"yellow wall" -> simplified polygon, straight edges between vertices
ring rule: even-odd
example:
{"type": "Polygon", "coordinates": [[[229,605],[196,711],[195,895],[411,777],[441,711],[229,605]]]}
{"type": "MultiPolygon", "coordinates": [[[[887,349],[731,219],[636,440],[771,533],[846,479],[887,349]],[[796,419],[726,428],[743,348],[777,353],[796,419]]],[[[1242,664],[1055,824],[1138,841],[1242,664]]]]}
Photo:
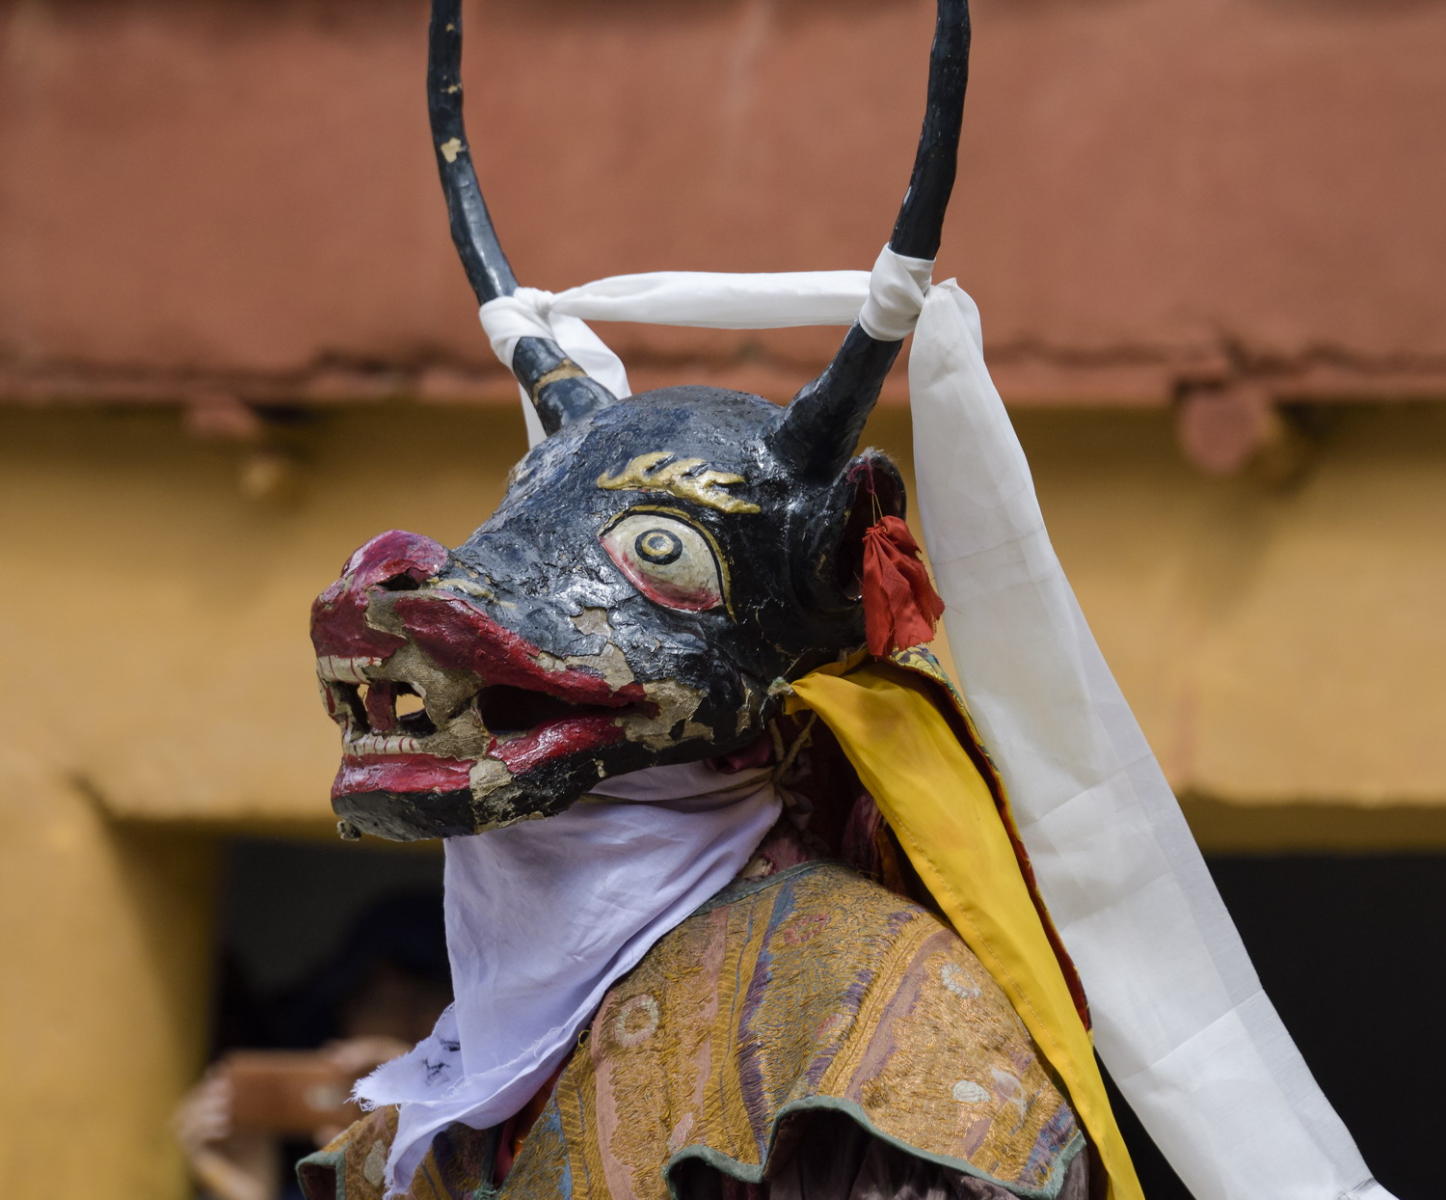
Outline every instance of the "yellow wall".
{"type": "MultiPolygon", "coordinates": [[[[6,726],[16,745],[51,777],[79,778],[113,816],[225,823],[325,823],[324,786],[334,766],[335,737],[317,702],[307,635],[307,606],[355,546],[386,527],[412,528],[454,544],[487,515],[522,444],[514,410],[398,407],[325,412],[284,436],[294,477],[269,499],[246,494],[266,472],[246,447],[191,438],[172,412],[6,414],[0,427],[0,509],[5,513],[6,620],[0,638],[10,689],[6,726]]],[[[1168,773],[1182,791],[1245,806],[1314,801],[1429,807],[1446,798],[1439,730],[1446,665],[1446,560],[1440,529],[1446,513],[1446,409],[1425,405],[1326,410],[1307,473],[1290,488],[1202,476],[1180,459],[1164,414],[1023,414],[1019,422],[1056,544],[1097,634],[1168,773]]],[[[873,441],[907,456],[907,415],[885,409],[868,432],[873,441]]]]}
{"type": "Polygon", "coordinates": [[[1446,766],[1441,729],[1446,705],[1446,538],[1446,411],[1440,405],[1325,407],[1309,413],[1302,474],[1289,486],[1266,484],[1249,475],[1208,479],[1181,462],[1165,415],[1029,415],[1020,423],[1055,543],[1097,637],[1201,837],[1212,846],[1399,846],[1446,843],[1446,766]]]}
{"type": "Polygon", "coordinates": [[[210,822],[326,822],[326,788],[335,767],[337,733],[320,708],[308,635],[308,606],[358,544],[387,527],[412,527],[455,542],[482,520],[500,495],[502,477],[523,446],[511,412],[500,423],[481,413],[429,411],[324,416],[294,437],[298,495],[253,499],[246,482],[258,474],[254,453],[234,444],[194,441],[171,413],[9,417],[0,504],[19,519],[7,522],[8,555],[31,582],[10,590],[3,654],[25,684],[14,714],[23,744],[52,770],[83,777],[106,811],[123,817],[210,822]]]}
{"type": "Polygon", "coordinates": [[[0,1118],[0,1173],[7,1195],[65,1200],[163,1200],[181,1195],[183,1176],[169,1132],[170,1111],[201,1065],[208,989],[211,855],[204,841],[156,828],[126,827],[107,818],[84,792],[7,752],[0,760],[4,794],[0,807],[0,941],[5,965],[0,972],[0,1118]]]}
{"type": "MultiPolygon", "coordinates": [[[[237,829],[324,833],[337,739],[317,700],[306,633],[308,603],[355,546],[386,527],[412,528],[455,544],[489,513],[522,440],[514,410],[397,407],[322,411],[276,435],[284,467],[240,444],[196,440],[173,411],[8,411],[0,416],[0,474],[5,612],[0,641],[6,683],[0,768],[0,945],[7,967],[0,975],[0,1121],[8,1131],[0,1176],[16,1196],[167,1197],[178,1179],[164,1118],[200,1061],[214,834],[237,829]]],[[[1307,473],[1290,488],[1201,477],[1176,454],[1168,416],[1158,413],[1024,413],[1019,421],[1058,549],[1111,662],[1208,847],[1446,846],[1446,759],[1439,753],[1446,640],[1443,629],[1446,409],[1402,406],[1321,411],[1307,473]]],[[[871,440],[906,452],[907,416],[888,409],[874,419],[871,440]]]]}

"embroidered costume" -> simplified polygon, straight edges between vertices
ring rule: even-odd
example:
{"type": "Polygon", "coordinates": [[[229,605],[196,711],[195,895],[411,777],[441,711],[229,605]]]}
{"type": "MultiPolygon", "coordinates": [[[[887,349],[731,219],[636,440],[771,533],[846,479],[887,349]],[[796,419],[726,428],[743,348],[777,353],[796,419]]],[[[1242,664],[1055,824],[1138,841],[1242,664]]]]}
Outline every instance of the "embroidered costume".
{"type": "MultiPolygon", "coordinates": [[[[501,1194],[527,1197],[753,1195],[765,1179],[778,1194],[893,1195],[912,1183],[973,1200],[1018,1196],[1083,1200],[1090,1186],[1090,1155],[1072,1107],[995,977],[937,914],[899,894],[922,890],[893,836],[826,732],[798,722],[794,735],[807,744],[788,766],[789,810],[736,879],[655,944],[635,968],[612,987],[561,1072],[548,1082],[513,1161],[511,1126],[478,1130],[452,1123],[435,1137],[412,1174],[407,1196],[423,1198],[501,1194]],[[860,857],[898,890],[883,887],[833,858],[813,857],[823,850],[860,857]],[[822,810],[841,795],[853,806],[845,819],[822,810]]],[[[308,1197],[382,1197],[385,1165],[396,1133],[397,1109],[378,1109],[300,1167],[308,1197]]],[[[992,811],[1001,797],[990,766],[967,736],[967,717],[959,708],[956,724],[980,801],[992,811]]],[[[949,702],[935,690],[947,684],[932,655],[914,649],[894,659],[947,714],[949,702]]]]}
{"type": "MultiPolygon", "coordinates": [[[[761,880],[735,883],[658,943],[642,964],[610,993],[525,1139],[499,1194],[541,1198],[751,1195],[766,1176],[775,1192],[812,1195],[820,1185],[843,1179],[838,1196],[868,1189],[892,1197],[910,1180],[928,1180],[944,1195],[993,1200],[1011,1195],[1076,1200],[1086,1194],[1088,1161],[1078,1123],[997,986],[962,942],[933,915],[836,864],[808,863],[761,880]],[[957,1079],[936,1067],[945,1060],[969,1066],[957,1079]]],[[[303,1165],[301,1175],[310,1197],[380,1198],[385,1149],[395,1128],[395,1109],[380,1109],[303,1165]]],[[[406,1193],[419,1199],[488,1195],[501,1131],[453,1126],[433,1143],[406,1193]]]]}
{"type": "Polygon", "coordinates": [[[966,0],[940,0],[920,145],[894,230],[872,271],[762,276],[642,275],[605,280],[556,295],[520,288],[490,223],[462,120],[459,0],[433,0],[428,85],[434,147],[457,246],[494,349],[519,380],[533,444],[496,512],[458,547],[393,530],[359,548],[313,607],[312,633],[325,702],[344,737],[332,799],[344,837],[446,838],[448,939],[456,1001],[429,1038],[358,1086],[376,1111],[300,1170],[310,1196],[612,1200],[752,1196],[872,1200],[917,1193],[974,1200],[1138,1200],[1141,1192],[1097,1068],[1082,985],[1105,997],[1098,1045],[1121,1087],[1201,1199],[1384,1200],[1259,988],[1155,761],[1109,675],[1048,544],[1023,458],[984,366],[978,311],[953,281],[931,282],[961,126],[970,36],[966,0]],[[715,387],[670,387],[632,396],[622,365],[581,318],[761,327],[838,322],[850,326],[833,360],[787,404],[715,387]],[[884,454],[855,446],[904,338],[914,332],[910,376],[925,537],[943,600],[915,554],[900,474],[884,454]],[[918,647],[942,612],[964,675],[965,710],[918,647]]]}

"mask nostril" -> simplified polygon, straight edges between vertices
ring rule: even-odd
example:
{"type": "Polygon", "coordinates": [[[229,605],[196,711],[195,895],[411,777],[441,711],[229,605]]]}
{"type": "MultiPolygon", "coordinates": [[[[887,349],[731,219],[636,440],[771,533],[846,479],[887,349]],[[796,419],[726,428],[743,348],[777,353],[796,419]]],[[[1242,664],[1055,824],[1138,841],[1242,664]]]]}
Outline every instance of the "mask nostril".
{"type": "Polygon", "coordinates": [[[393,530],[375,537],[354,552],[343,571],[343,578],[350,589],[381,587],[388,590],[406,590],[418,587],[418,582],[434,575],[447,563],[448,551],[433,539],[399,530],[393,530]]]}
{"type": "Polygon", "coordinates": [[[421,586],[419,581],[408,574],[402,573],[381,581],[374,585],[381,590],[392,591],[405,591],[416,590],[421,586]]]}

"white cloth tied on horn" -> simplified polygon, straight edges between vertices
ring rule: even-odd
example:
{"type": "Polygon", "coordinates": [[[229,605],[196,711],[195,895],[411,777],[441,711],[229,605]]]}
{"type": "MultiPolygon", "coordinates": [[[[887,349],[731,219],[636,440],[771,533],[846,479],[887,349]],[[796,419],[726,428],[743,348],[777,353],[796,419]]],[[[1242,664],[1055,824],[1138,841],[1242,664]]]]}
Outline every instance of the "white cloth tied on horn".
{"type": "Polygon", "coordinates": [[[885,246],[878,257],[869,276],[867,294],[857,318],[864,331],[877,341],[900,341],[913,332],[929,289],[934,263],[930,260],[901,256],[885,246]]]}
{"type": "MultiPolygon", "coordinates": [[[[586,326],[585,321],[639,322],[726,329],[747,329],[850,324],[856,319],[877,340],[903,340],[914,328],[929,284],[933,261],[897,255],[885,246],[870,273],[856,270],[769,273],[661,272],[610,277],[555,293],[525,287],[481,305],[478,315],[495,354],[510,370],[518,341],[527,337],[550,338],[563,347],[569,357],[616,396],[628,396],[630,389],[622,361],[586,326]]],[[[522,399],[531,444],[543,435],[526,393],[522,399]]]]}
{"type": "MultiPolygon", "coordinates": [[[[731,328],[769,328],[862,321],[881,340],[915,334],[909,367],[918,495],[925,542],[947,610],[944,620],[967,702],[1002,772],[1040,887],[1092,1000],[1099,1055],[1154,1140],[1198,1200],[1390,1200],[1390,1193],[1372,1179],[1349,1133],[1318,1087],[1260,983],[1160,768],[1099,650],[1047,537],[1025,458],[984,363],[978,308],[953,280],[929,285],[929,264],[884,250],[873,270],[741,275],[671,272],[609,278],[552,295],[529,292],[482,306],[482,322],[504,364],[521,336],[549,336],[617,396],[629,394],[621,364],[582,323],[588,319],[731,328]]],[[[523,398],[531,429],[541,436],[530,404],[523,398]]]]}

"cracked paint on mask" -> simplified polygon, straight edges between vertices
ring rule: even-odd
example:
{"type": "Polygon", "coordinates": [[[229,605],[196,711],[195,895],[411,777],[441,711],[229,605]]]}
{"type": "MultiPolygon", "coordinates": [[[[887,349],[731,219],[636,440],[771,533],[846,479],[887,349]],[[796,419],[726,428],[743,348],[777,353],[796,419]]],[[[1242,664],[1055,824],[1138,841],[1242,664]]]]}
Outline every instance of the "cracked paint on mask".
{"type": "Polygon", "coordinates": [[[865,507],[901,508],[903,493],[891,464],[874,452],[823,478],[785,460],[772,446],[784,410],[760,398],[708,388],[676,388],[627,398],[569,424],[535,447],[513,473],[499,509],[468,540],[451,549],[421,535],[391,530],[361,547],[313,607],[312,632],[325,706],[342,729],[342,761],[331,792],[336,813],[362,832],[399,839],[462,835],[559,812],[607,777],[659,764],[737,755],[763,740],[791,679],[854,651],[864,640],[857,596],[856,506],[861,462],[874,489],[865,507]],[[637,445],[667,445],[670,452],[637,454],[637,445]]]}

